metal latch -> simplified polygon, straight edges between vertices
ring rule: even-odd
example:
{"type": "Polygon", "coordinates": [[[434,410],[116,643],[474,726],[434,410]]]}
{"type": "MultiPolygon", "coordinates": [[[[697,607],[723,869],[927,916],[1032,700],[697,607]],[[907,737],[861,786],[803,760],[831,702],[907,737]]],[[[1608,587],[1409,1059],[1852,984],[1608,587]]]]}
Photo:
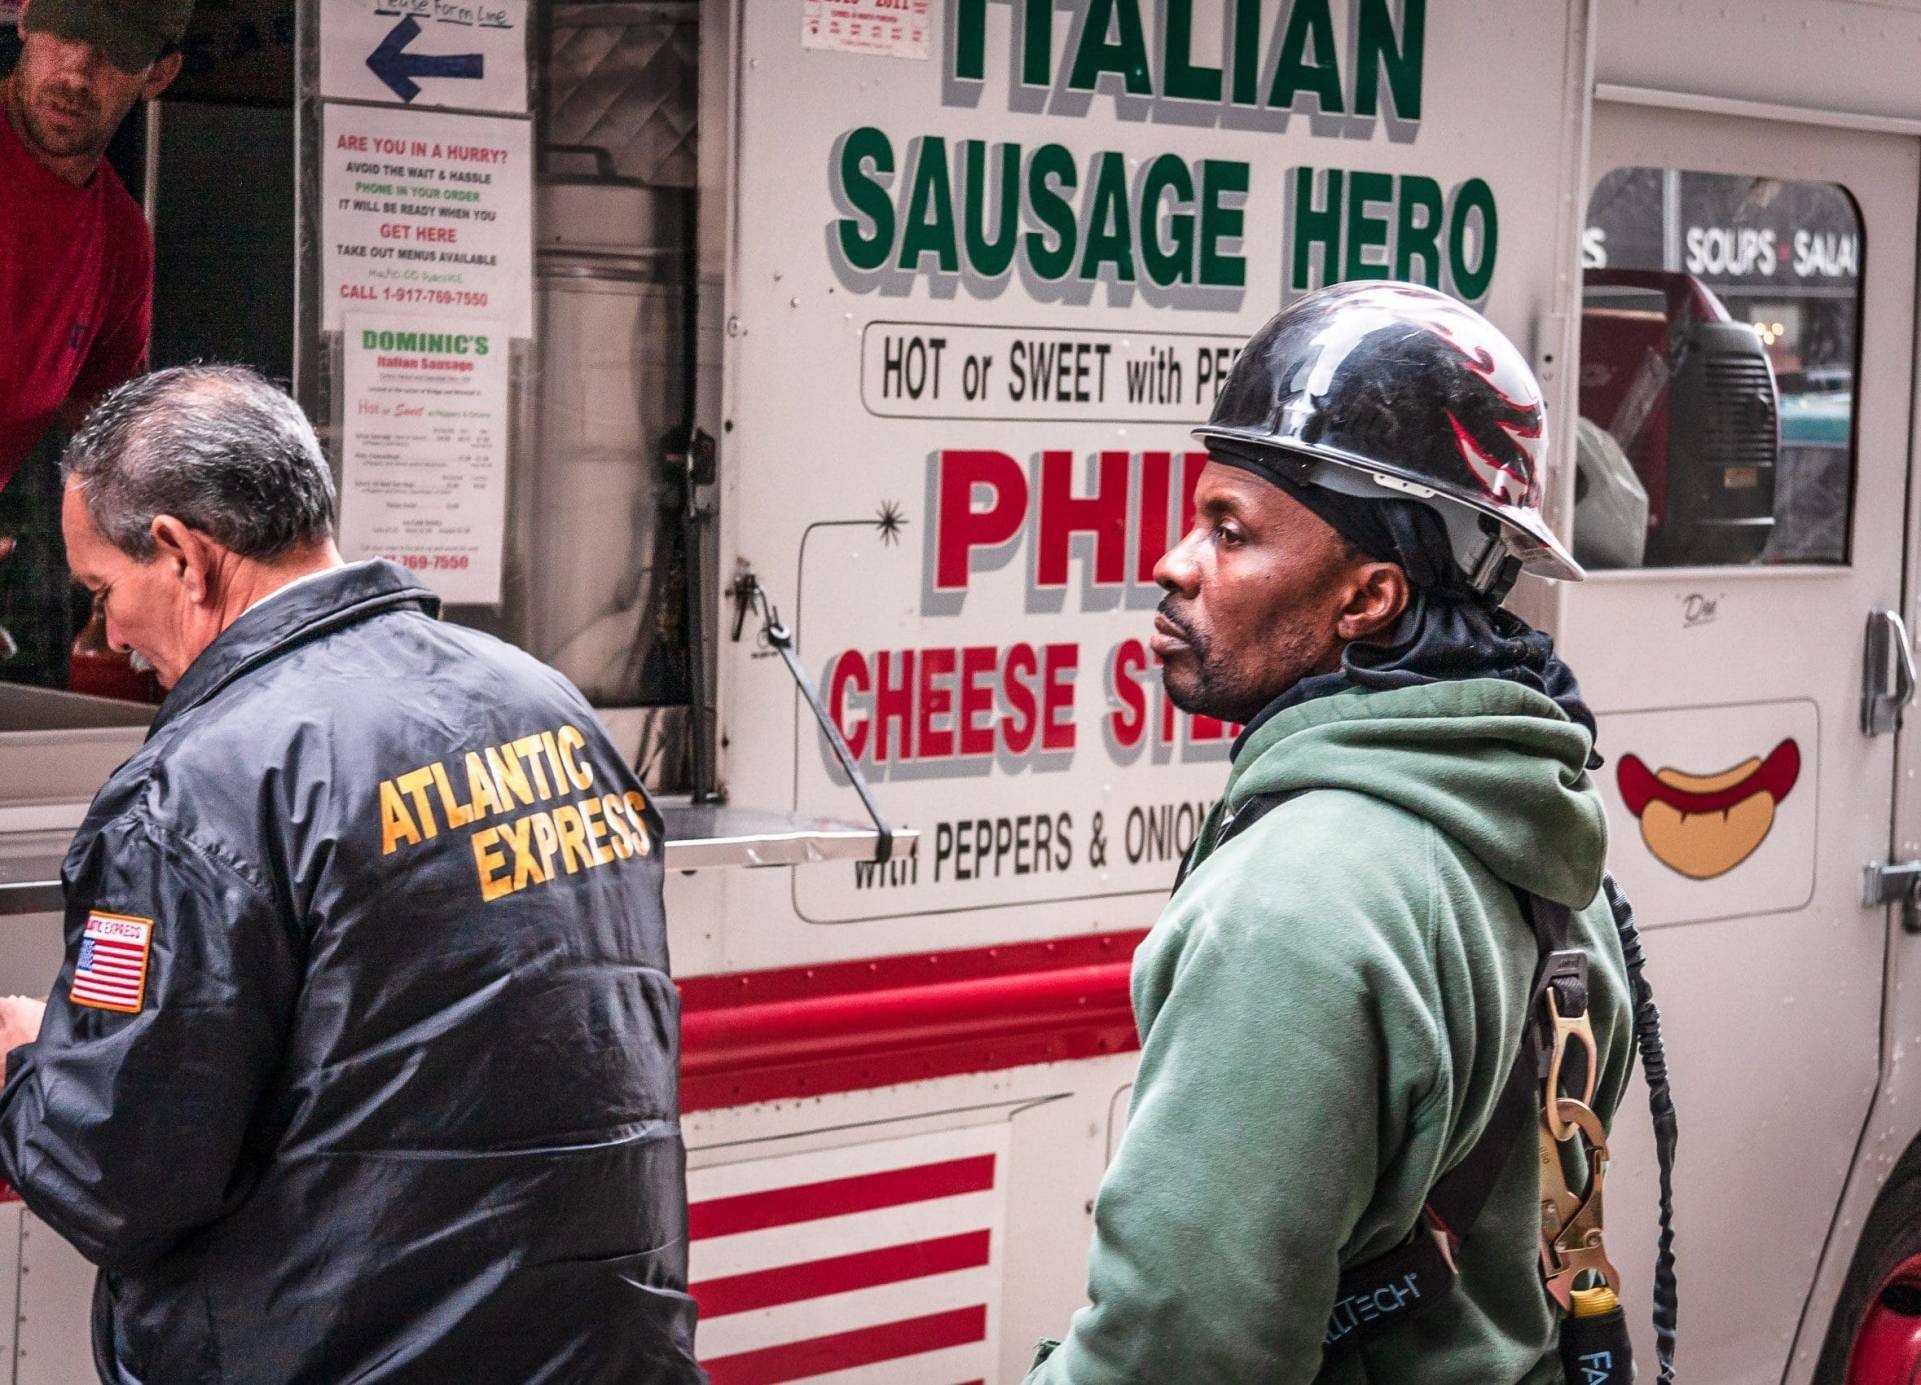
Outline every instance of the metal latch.
{"type": "Polygon", "coordinates": [[[1901,616],[1893,610],[1877,610],[1869,613],[1864,650],[1861,710],[1861,727],[1865,735],[1876,736],[1898,731],[1903,709],[1914,699],[1917,683],[1916,665],[1911,641],[1901,616]]]}
{"type": "Polygon", "coordinates": [[[1902,927],[1908,933],[1921,933],[1921,860],[1872,863],[1863,868],[1862,904],[1868,908],[1898,902],[1902,907],[1902,927]]]}

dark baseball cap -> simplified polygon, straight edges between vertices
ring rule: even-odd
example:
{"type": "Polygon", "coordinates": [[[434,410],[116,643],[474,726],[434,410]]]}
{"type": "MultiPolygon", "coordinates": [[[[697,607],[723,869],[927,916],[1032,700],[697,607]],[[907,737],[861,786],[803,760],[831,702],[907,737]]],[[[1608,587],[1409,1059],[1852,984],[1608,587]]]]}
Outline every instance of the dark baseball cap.
{"type": "Polygon", "coordinates": [[[192,15],[195,0],[31,0],[20,22],[27,33],[39,32],[92,45],[116,68],[129,75],[141,75],[160,57],[181,43],[192,15]]]}

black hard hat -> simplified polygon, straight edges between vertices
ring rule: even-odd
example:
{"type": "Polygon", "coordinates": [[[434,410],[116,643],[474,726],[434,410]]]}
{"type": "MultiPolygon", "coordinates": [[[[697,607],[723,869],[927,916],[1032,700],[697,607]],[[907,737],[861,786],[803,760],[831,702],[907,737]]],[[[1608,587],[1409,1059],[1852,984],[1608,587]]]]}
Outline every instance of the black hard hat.
{"type": "Polygon", "coordinates": [[[1519,569],[1560,580],[1580,580],[1586,575],[1541,515],[1542,471],[1547,451],[1544,398],[1521,352],[1482,315],[1443,293],[1405,282],[1371,281],[1338,285],[1307,295],[1278,314],[1251,338],[1232,369],[1207,424],[1194,431],[1220,459],[1283,467],[1293,479],[1364,497],[1418,500],[1436,511],[1446,524],[1456,561],[1471,586],[1499,596],[1519,569]]]}

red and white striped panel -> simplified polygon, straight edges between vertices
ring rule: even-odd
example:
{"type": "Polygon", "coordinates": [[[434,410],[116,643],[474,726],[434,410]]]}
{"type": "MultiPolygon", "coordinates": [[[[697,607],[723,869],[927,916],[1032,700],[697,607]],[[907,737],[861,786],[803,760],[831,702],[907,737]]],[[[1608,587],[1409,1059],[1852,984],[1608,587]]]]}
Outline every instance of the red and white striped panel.
{"type": "Polygon", "coordinates": [[[691,1289],[700,1304],[697,1350],[715,1385],[769,1385],[800,1380],[822,1385],[977,1385],[995,1377],[1008,1126],[1000,1124],[689,1170],[691,1289]]]}

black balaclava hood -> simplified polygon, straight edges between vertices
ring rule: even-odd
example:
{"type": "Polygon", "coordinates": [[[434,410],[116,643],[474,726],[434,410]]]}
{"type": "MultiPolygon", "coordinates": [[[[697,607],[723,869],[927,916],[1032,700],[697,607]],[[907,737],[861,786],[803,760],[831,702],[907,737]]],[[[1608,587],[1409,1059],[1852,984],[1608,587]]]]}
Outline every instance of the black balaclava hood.
{"type": "MultiPolygon", "coordinates": [[[[1401,566],[1411,586],[1409,605],[1395,624],[1372,638],[1347,645],[1339,671],[1305,677],[1274,700],[1251,721],[1234,744],[1235,755],[1254,729],[1287,707],[1352,689],[1387,690],[1458,679],[1493,678],[1518,683],[1550,698],[1593,736],[1597,726],[1570,668],[1555,654],[1551,638],[1472,590],[1453,560],[1444,523],[1432,510],[1414,500],[1364,498],[1297,481],[1280,468],[1262,465],[1259,453],[1216,448],[1211,459],[1249,471],[1279,488],[1371,558],[1401,566]]],[[[1599,754],[1590,757],[1590,769],[1601,765],[1599,754]]]]}

